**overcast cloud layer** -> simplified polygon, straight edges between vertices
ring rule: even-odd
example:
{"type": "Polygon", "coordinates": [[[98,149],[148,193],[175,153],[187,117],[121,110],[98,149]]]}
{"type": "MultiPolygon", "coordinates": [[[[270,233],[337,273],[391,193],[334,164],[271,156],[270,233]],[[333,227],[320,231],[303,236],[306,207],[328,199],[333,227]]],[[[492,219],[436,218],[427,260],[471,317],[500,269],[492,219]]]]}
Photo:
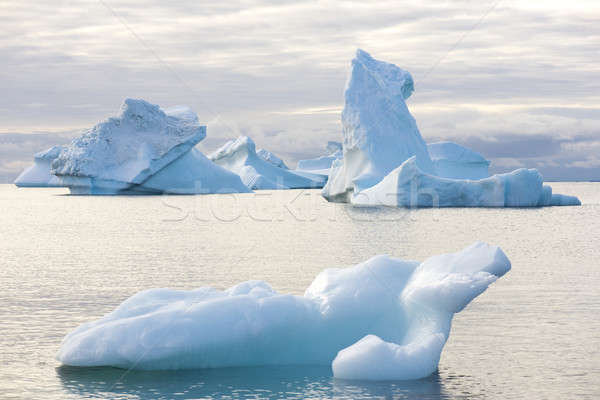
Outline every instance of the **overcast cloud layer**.
{"type": "Polygon", "coordinates": [[[205,152],[240,134],[249,134],[260,146],[274,151],[293,165],[297,159],[318,155],[328,140],[341,140],[340,116],[345,80],[356,48],[363,48],[377,58],[394,63],[412,72],[417,90],[408,102],[426,141],[450,139],[472,147],[492,160],[495,172],[523,166],[539,168],[547,179],[600,179],[600,4],[597,0],[547,1],[487,0],[346,2],[342,1],[279,1],[257,0],[219,2],[187,0],[173,4],[160,0],[3,1],[0,13],[0,81],[4,93],[0,100],[0,180],[11,180],[31,161],[33,152],[67,141],[79,130],[115,113],[125,97],[142,98],[162,106],[188,104],[208,126],[208,138],[200,146],[205,152]]]}

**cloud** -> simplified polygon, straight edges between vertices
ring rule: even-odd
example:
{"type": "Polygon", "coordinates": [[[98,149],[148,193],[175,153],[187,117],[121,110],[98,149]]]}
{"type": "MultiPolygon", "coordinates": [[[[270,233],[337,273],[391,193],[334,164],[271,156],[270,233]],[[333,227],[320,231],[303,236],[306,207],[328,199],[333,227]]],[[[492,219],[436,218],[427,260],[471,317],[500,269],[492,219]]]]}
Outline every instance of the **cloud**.
{"type": "Polygon", "coordinates": [[[450,138],[459,143],[477,151],[492,161],[491,172],[505,172],[518,168],[537,168],[547,180],[600,180],[600,160],[597,156],[600,152],[600,131],[596,134],[588,135],[575,135],[571,137],[563,137],[555,135],[534,135],[507,133],[500,133],[492,136],[482,137],[462,137],[450,138]]]}
{"type": "MultiPolygon", "coordinates": [[[[349,62],[357,46],[409,70],[415,76],[416,92],[409,102],[425,138],[497,137],[501,144],[477,143],[487,150],[504,155],[553,158],[566,144],[548,140],[548,136],[571,139],[576,135],[598,134],[600,83],[598,79],[600,3],[595,0],[534,2],[518,0],[476,2],[471,0],[408,2],[385,0],[380,2],[243,0],[222,2],[188,0],[176,2],[129,0],[68,0],[26,2],[11,0],[3,2],[0,39],[2,97],[0,101],[0,132],[68,131],[89,126],[116,112],[124,97],[143,98],[160,105],[187,104],[197,111],[201,120],[209,124],[208,137],[202,147],[211,150],[235,134],[210,121],[218,120],[252,136],[258,144],[295,160],[320,153],[327,140],[340,140],[339,114],[349,62]],[[528,142],[530,150],[513,135],[540,136],[528,142]],[[507,134],[504,142],[499,131],[507,134]]],[[[575,163],[593,159],[581,148],[572,163],[562,168],[581,168],[575,163]]],[[[22,164],[32,157],[23,150],[22,164]]]]}

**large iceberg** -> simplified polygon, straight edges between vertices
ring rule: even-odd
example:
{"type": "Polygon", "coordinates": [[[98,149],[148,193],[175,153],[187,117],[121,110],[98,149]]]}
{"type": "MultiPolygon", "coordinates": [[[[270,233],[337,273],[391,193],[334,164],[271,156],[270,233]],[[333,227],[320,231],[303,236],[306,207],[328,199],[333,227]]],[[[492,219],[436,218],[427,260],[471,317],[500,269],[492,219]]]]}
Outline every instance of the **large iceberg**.
{"type": "Polygon", "coordinates": [[[21,187],[58,187],[62,186],[60,180],[54,175],[50,173],[52,161],[58,157],[64,146],[54,146],[49,149],[35,154],[34,157],[34,164],[26,169],[18,176],[14,182],[15,185],[21,187]]]}
{"type": "Polygon", "coordinates": [[[427,145],[428,152],[433,162],[437,176],[445,178],[460,179],[481,179],[489,177],[489,169],[490,162],[477,152],[452,142],[446,141],[443,142],[431,143],[427,145]]]}
{"type": "Polygon", "coordinates": [[[332,365],[335,377],[351,379],[413,379],[428,376],[436,370],[442,349],[449,335],[452,317],[497,279],[510,270],[510,262],[499,247],[478,242],[459,252],[432,257],[424,262],[405,261],[387,256],[377,256],[353,267],[328,269],[319,274],[302,296],[276,293],[266,282],[248,281],[222,291],[207,287],[186,291],[154,289],[141,292],[126,300],[115,310],[99,320],[81,325],[63,339],[57,358],[64,364],[75,366],[108,366],[149,370],[297,364],[332,365]]]}
{"type": "Polygon", "coordinates": [[[229,141],[209,156],[212,161],[228,170],[240,176],[243,183],[250,189],[284,189],[307,188],[323,188],[326,178],[317,174],[299,173],[278,167],[258,156],[256,152],[255,144],[252,139],[246,136],[241,136],[236,139],[229,141]]]}
{"type": "Polygon", "coordinates": [[[235,175],[212,163],[193,147],[206,136],[206,127],[199,124],[196,114],[186,107],[176,107],[164,110],[143,100],[125,99],[118,116],[99,123],[66,146],[52,163],[51,173],[59,177],[61,184],[69,187],[72,193],[107,194],[136,192],[151,193],[170,193],[247,192],[248,190],[235,175]]]}
{"type": "Polygon", "coordinates": [[[418,165],[425,171],[433,173],[434,167],[415,120],[409,112],[405,100],[413,93],[413,78],[409,73],[392,64],[378,61],[362,50],[358,50],[356,56],[352,61],[352,70],[345,91],[345,105],[342,113],[343,143],[343,160],[334,164],[331,169],[328,182],[323,191],[324,197],[336,201],[348,201],[353,192],[358,192],[379,182],[386,175],[411,156],[416,156],[418,165]]]}
{"type": "Polygon", "coordinates": [[[297,166],[297,171],[303,171],[326,175],[326,177],[329,173],[329,170],[334,162],[343,158],[342,144],[338,142],[329,141],[327,145],[327,155],[326,155],[311,159],[299,160],[297,166]]]}
{"type": "Polygon", "coordinates": [[[433,207],[471,206],[476,207],[530,207],[552,205],[581,205],[577,197],[552,194],[551,187],[543,185],[543,179],[537,170],[520,169],[509,173],[489,176],[488,170],[489,162],[478,153],[451,142],[444,142],[425,145],[415,121],[404,102],[414,90],[412,75],[394,65],[376,60],[362,50],[358,50],[345,91],[345,105],[342,114],[343,136],[343,158],[334,161],[330,169],[328,181],[321,194],[329,201],[348,202],[359,205],[375,205],[433,207]]]}

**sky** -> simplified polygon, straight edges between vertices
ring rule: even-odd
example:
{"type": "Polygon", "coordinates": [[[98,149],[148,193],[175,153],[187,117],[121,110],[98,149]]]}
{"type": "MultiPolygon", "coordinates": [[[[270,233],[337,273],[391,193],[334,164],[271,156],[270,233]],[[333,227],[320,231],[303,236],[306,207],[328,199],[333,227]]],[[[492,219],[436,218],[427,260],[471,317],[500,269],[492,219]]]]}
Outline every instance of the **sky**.
{"type": "Polygon", "coordinates": [[[161,0],[58,0],[54,1],[0,0],[0,88],[0,182],[11,182],[32,160],[32,155],[55,144],[68,143],[79,132],[116,113],[125,97],[140,98],[165,107],[182,104],[192,107],[207,126],[209,136],[198,146],[206,153],[242,133],[253,138],[259,147],[270,149],[293,166],[300,159],[321,155],[328,140],[342,141],[340,117],[345,83],[356,48],[362,48],[378,59],[391,62],[411,72],[415,81],[415,92],[407,103],[426,142],[451,140],[477,150],[492,161],[492,172],[502,172],[521,167],[538,168],[547,180],[600,180],[600,0],[508,0],[396,1],[296,1],[246,0],[221,2],[188,0],[172,2],[161,0]]]}

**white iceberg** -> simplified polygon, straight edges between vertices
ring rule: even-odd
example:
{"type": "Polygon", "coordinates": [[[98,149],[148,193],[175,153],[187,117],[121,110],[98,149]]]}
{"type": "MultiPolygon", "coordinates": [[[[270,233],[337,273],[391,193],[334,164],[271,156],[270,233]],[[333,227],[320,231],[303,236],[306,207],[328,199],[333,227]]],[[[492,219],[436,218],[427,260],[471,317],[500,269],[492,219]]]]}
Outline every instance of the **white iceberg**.
{"type": "Polygon", "coordinates": [[[18,176],[14,182],[15,185],[21,187],[58,187],[62,186],[60,180],[54,175],[50,173],[52,161],[58,157],[64,146],[54,146],[49,149],[35,154],[34,157],[34,164],[26,169],[18,176]]]}
{"type": "Polygon", "coordinates": [[[383,205],[398,207],[534,207],[554,205],[581,205],[577,197],[552,194],[551,187],[543,185],[543,178],[537,170],[522,168],[509,173],[495,175],[479,180],[443,178],[425,173],[419,169],[414,156],[386,176],[379,184],[352,195],[351,204],[369,206],[383,205]]]}
{"type": "Polygon", "coordinates": [[[230,192],[247,192],[248,190],[235,175],[213,164],[197,151],[192,152],[193,147],[206,136],[206,127],[199,124],[196,114],[186,107],[176,107],[164,110],[143,100],[125,99],[118,116],[99,123],[71,142],[52,163],[52,173],[58,176],[62,184],[69,187],[72,193],[99,194],[109,194],[135,192],[166,193],[206,193],[206,190],[230,192]],[[225,186],[221,185],[221,179],[225,186]]]}
{"type": "Polygon", "coordinates": [[[484,158],[481,154],[465,147],[448,141],[432,143],[427,145],[428,152],[433,162],[437,176],[445,178],[460,179],[474,179],[474,180],[486,178],[490,176],[488,170],[490,162],[484,158]]]}
{"type": "Polygon", "coordinates": [[[552,188],[543,185],[543,179],[537,170],[522,169],[489,177],[488,168],[489,162],[478,153],[451,142],[425,144],[405,101],[413,91],[413,80],[409,73],[391,64],[375,60],[362,50],[358,50],[345,91],[345,105],[342,116],[344,138],[342,159],[333,162],[327,183],[321,192],[328,201],[348,202],[358,205],[379,205],[425,207],[530,207],[552,205],[581,205],[577,197],[552,194],[552,188]]]}
{"type": "Polygon", "coordinates": [[[303,160],[299,160],[297,166],[296,170],[320,174],[327,176],[333,162],[343,158],[342,144],[338,142],[328,141],[327,147],[328,155],[321,156],[316,158],[303,160]]]}
{"type": "Polygon", "coordinates": [[[259,157],[275,166],[276,166],[283,169],[289,169],[283,160],[273,153],[267,150],[263,149],[260,149],[256,151],[256,152],[259,157]]]}
{"type": "Polygon", "coordinates": [[[315,174],[299,173],[278,167],[258,156],[256,150],[254,142],[248,136],[241,136],[236,139],[228,142],[209,156],[213,162],[240,176],[241,180],[248,188],[261,190],[270,189],[320,188],[325,184],[326,177],[315,174]]]}
{"type": "Polygon", "coordinates": [[[356,56],[352,61],[352,69],[345,91],[345,105],[342,113],[343,141],[343,161],[334,164],[331,170],[328,182],[323,191],[323,195],[328,199],[336,201],[348,201],[353,192],[357,192],[374,185],[390,172],[411,156],[416,156],[418,165],[425,171],[433,173],[434,167],[415,121],[408,109],[405,101],[413,92],[413,80],[410,74],[394,65],[373,59],[368,53],[358,49],[356,56]]]}
{"type": "Polygon", "coordinates": [[[377,256],[353,267],[328,269],[320,273],[302,296],[276,293],[266,282],[249,280],[224,291],[206,287],[189,291],[156,289],[140,292],[122,303],[117,309],[99,320],[81,325],[63,339],[57,358],[64,364],[76,366],[109,366],[147,370],[302,364],[332,365],[335,377],[353,379],[412,379],[428,376],[436,370],[442,349],[449,335],[452,317],[496,280],[510,270],[510,262],[498,247],[478,242],[459,252],[433,257],[421,263],[384,256],[377,256]]]}

